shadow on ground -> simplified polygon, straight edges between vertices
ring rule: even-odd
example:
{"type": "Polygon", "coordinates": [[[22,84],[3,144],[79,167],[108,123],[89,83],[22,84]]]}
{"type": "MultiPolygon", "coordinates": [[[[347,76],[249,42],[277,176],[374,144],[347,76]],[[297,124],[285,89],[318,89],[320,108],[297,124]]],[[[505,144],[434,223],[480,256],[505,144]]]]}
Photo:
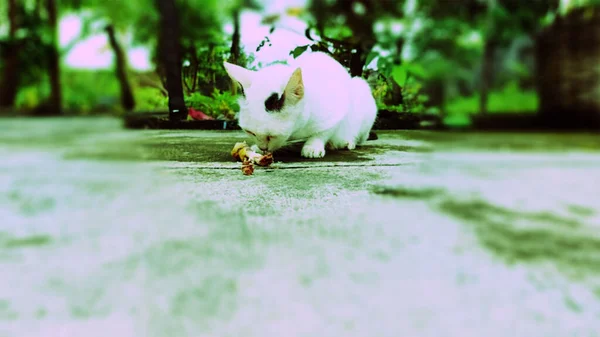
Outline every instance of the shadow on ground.
{"type": "Polygon", "coordinates": [[[600,275],[600,237],[594,233],[590,233],[591,226],[585,220],[595,215],[595,211],[589,208],[573,205],[569,206],[570,216],[560,216],[548,211],[540,212],[522,212],[494,205],[479,199],[461,200],[443,189],[421,188],[398,187],[377,187],[372,190],[373,193],[401,199],[411,199],[429,202],[433,208],[470,226],[480,244],[490,252],[508,264],[523,263],[551,263],[568,276],[576,279],[600,275]]]}
{"type": "MultiPolygon", "coordinates": [[[[203,163],[231,163],[235,162],[230,153],[236,142],[246,141],[246,138],[237,133],[230,132],[218,138],[203,138],[201,134],[197,136],[191,136],[184,134],[179,134],[171,132],[168,138],[157,135],[140,139],[134,139],[128,142],[105,139],[100,140],[93,146],[80,147],[67,153],[66,157],[72,159],[89,159],[119,161],[146,161],[150,160],[203,163]]],[[[345,162],[349,163],[356,162],[367,162],[373,160],[373,155],[382,154],[388,151],[421,152],[426,150],[415,147],[373,143],[369,141],[366,145],[352,151],[344,150],[328,150],[325,158],[309,159],[300,156],[301,145],[292,145],[274,152],[275,162],[289,163],[312,162],[330,162],[334,163],[345,162]]]]}

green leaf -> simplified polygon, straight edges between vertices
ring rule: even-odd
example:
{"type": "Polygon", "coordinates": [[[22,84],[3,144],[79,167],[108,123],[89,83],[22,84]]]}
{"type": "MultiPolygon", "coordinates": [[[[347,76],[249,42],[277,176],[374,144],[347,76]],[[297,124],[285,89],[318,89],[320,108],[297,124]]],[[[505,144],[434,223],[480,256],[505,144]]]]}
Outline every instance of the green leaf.
{"type": "Polygon", "coordinates": [[[424,67],[421,64],[411,63],[410,64],[406,64],[406,69],[407,67],[408,72],[417,77],[422,78],[427,78],[428,74],[424,67]]]}
{"type": "Polygon", "coordinates": [[[372,62],[374,58],[378,56],[378,53],[375,51],[371,51],[368,55],[366,59],[365,65],[367,66],[372,62]]]}
{"type": "Polygon", "coordinates": [[[502,6],[499,4],[493,7],[492,14],[497,19],[503,19],[510,18],[511,16],[509,12],[502,6]]]}
{"type": "Polygon", "coordinates": [[[393,68],[392,75],[393,78],[399,86],[404,86],[406,80],[408,75],[406,69],[407,68],[403,65],[399,66],[397,66],[393,68]]]}
{"type": "Polygon", "coordinates": [[[378,60],[377,65],[378,71],[386,77],[389,77],[390,75],[390,66],[388,61],[386,58],[380,57],[378,60]]]}
{"type": "Polygon", "coordinates": [[[302,54],[308,49],[309,45],[304,45],[306,46],[300,46],[296,48],[292,51],[291,50],[290,55],[293,55],[294,58],[296,58],[300,56],[302,54]]]}

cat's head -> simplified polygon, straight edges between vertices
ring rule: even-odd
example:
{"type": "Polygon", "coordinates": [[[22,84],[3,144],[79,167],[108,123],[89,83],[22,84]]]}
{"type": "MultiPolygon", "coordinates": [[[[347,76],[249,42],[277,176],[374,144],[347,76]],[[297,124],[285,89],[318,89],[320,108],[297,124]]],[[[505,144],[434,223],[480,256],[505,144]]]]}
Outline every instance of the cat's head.
{"type": "Polygon", "coordinates": [[[225,69],[234,82],[240,86],[241,97],[240,102],[239,125],[247,134],[255,140],[260,149],[271,152],[280,148],[285,145],[297,126],[297,121],[302,112],[304,93],[304,85],[300,68],[295,69],[285,65],[278,64],[267,67],[256,72],[224,61],[225,69]]]}

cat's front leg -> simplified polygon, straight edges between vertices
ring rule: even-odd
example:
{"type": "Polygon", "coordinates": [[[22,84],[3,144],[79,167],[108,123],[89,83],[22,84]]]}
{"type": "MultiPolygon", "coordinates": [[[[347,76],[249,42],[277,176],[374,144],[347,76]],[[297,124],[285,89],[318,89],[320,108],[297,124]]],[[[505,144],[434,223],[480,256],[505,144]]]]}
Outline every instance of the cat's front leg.
{"type": "Polygon", "coordinates": [[[301,153],[302,157],[309,158],[323,158],[325,154],[325,146],[326,142],[323,138],[323,136],[315,136],[308,139],[303,146],[301,153]]]}

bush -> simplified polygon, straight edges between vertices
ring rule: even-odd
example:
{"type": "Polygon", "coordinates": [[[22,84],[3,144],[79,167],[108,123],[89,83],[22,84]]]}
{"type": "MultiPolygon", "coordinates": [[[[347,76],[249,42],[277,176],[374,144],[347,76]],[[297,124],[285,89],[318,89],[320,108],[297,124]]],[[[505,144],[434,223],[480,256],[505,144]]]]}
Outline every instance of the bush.
{"type": "MultiPolygon", "coordinates": [[[[519,88],[517,83],[514,81],[507,84],[502,90],[490,92],[487,107],[489,113],[533,113],[537,112],[539,104],[539,99],[536,91],[530,90],[524,91],[519,88]]],[[[469,117],[470,115],[479,113],[479,95],[476,94],[468,97],[461,97],[447,103],[444,110],[446,114],[445,122],[450,125],[465,125],[469,124],[469,117]]]]}
{"type": "Polygon", "coordinates": [[[146,111],[150,112],[159,111],[168,111],[168,97],[164,96],[161,91],[155,88],[149,87],[139,87],[134,89],[134,95],[136,103],[136,106],[135,110],[140,111],[146,111]]]}
{"type": "MultiPolygon", "coordinates": [[[[502,90],[490,92],[487,105],[489,113],[498,112],[533,112],[537,111],[539,103],[537,94],[534,90],[524,91],[519,88],[516,82],[509,82],[502,90]]],[[[476,94],[468,97],[461,97],[447,103],[445,109],[448,115],[461,114],[473,114],[479,112],[479,95],[476,94]]]]}
{"type": "Polygon", "coordinates": [[[61,79],[63,94],[63,108],[70,113],[79,114],[88,114],[94,112],[121,112],[120,99],[120,87],[113,70],[63,70],[61,79]]]}
{"type": "Polygon", "coordinates": [[[193,93],[185,98],[186,104],[189,107],[199,110],[208,115],[217,119],[233,120],[240,108],[237,102],[237,97],[226,91],[221,92],[215,88],[211,97],[203,95],[197,92],[193,93]]]}
{"type": "MultiPolygon", "coordinates": [[[[117,79],[112,71],[100,71],[76,70],[68,69],[61,72],[63,108],[66,113],[71,114],[89,114],[95,112],[108,112],[121,111],[120,102],[120,91],[117,79]]],[[[35,108],[46,101],[50,94],[49,80],[47,76],[43,75],[40,79],[37,84],[24,87],[19,90],[16,98],[15,107],[20,110],[29,111],[35,108]]]]}

